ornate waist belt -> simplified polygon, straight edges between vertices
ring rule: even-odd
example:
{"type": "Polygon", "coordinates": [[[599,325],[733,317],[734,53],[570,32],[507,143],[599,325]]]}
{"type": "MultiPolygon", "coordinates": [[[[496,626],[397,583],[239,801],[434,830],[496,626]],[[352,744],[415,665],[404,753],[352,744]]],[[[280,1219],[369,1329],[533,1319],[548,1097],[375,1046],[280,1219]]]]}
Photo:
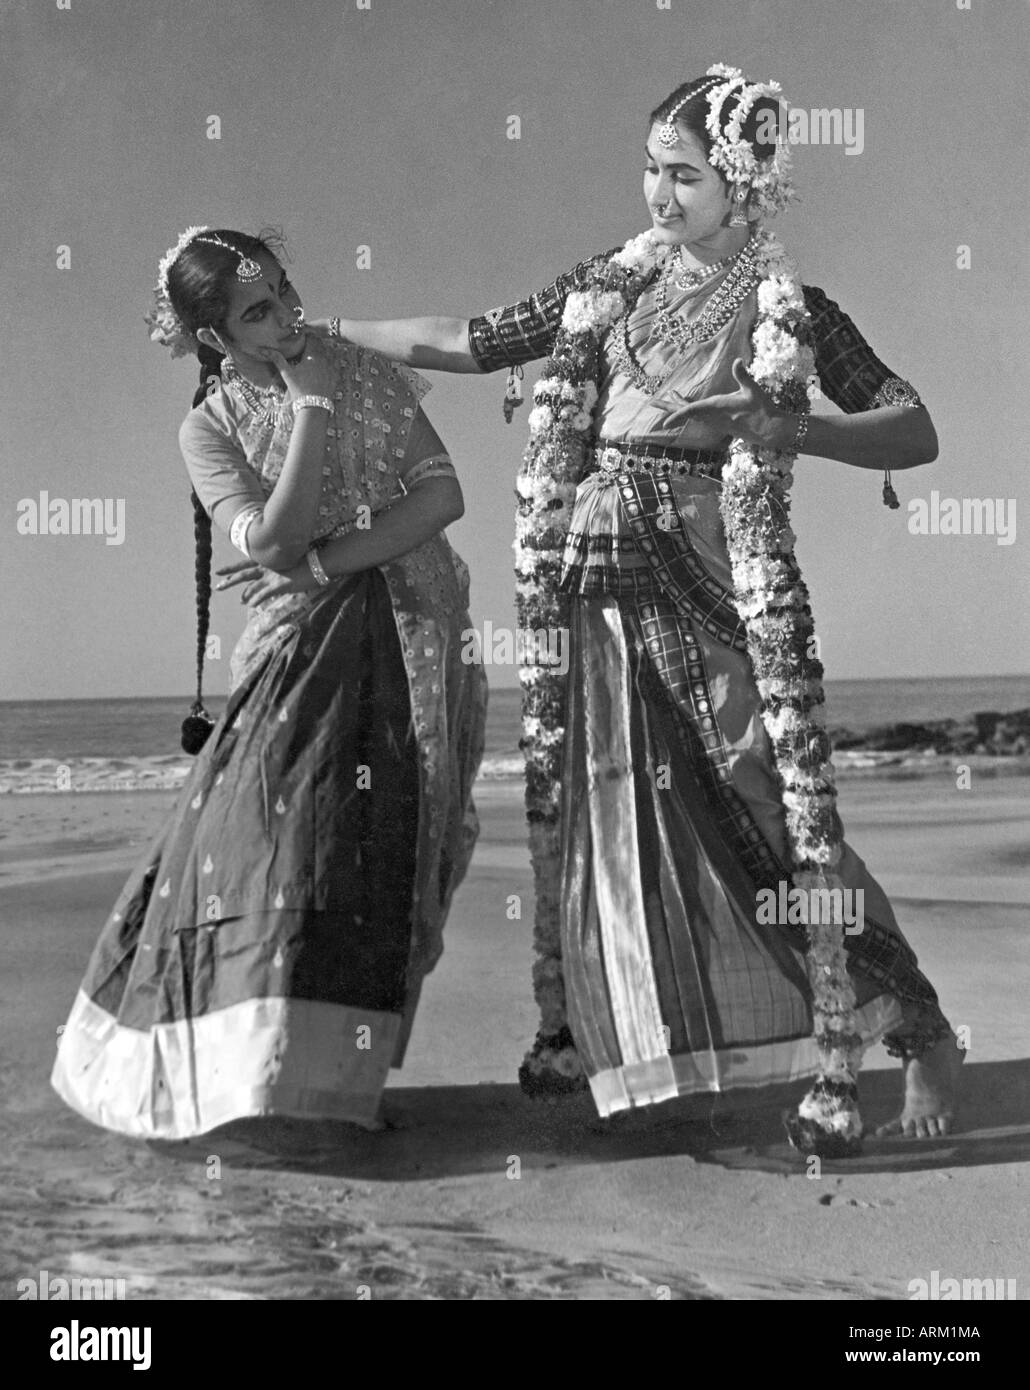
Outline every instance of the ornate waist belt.
{"type": "Polygon", "coordinates": [[[640,445],[628,445],[618,441],[603,438],[598,440],[584,471],[584,476],[597,472],[613,475],[624,472],[655,474],[661,476],[702,476],[719,478],[727,458],[725,449],[701,449],[679,448],[662,444],[640,445]]]}
{"type": "Polygon", "coordinates": [[[615,442],[601,440],[594,451],[595,473],[602,483],[579,494],[566,537],[558,588],[585,598],[606,594],[640,605],[660,596],[672,601],[682,616],[720,643],[742,652],[746,650],[746,634],[731,590],[707,568],[676,505],[670,478],[677,473],[718,477],[727,457],[721,449],[704,451],[647,446],[629,451],[615,442]]]}

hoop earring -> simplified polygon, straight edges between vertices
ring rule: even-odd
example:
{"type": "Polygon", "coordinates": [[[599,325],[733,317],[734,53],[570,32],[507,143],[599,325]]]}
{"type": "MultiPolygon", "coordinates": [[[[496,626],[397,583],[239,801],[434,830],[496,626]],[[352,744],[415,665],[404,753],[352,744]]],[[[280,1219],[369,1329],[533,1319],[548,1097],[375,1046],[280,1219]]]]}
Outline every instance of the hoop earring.
{"type": "Polygon", "coordinates": [[[738,188],[734,195],[734,205],[728,226],[736,228],[749,226],[749,220],[747,215],[749,194],[750,189],[746,188],[738,188]]]}

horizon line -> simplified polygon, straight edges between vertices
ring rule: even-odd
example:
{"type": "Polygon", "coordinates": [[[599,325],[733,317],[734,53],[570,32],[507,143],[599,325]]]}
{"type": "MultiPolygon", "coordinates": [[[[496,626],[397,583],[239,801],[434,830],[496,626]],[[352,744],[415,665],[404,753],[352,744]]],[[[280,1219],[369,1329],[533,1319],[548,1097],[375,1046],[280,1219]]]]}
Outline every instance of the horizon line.
{"type": "MultiPolygon", "coordinates": [[[[195,692],[174,692],[170,694],[112,694],[89,696],[37,696],[27,695],[0,698],[0,705],[34,703],[38,704],[57,703],[98,703],[113,700],[151,700],[156,701],[179,700],[191,703],[196,699],[195,692]]],[[[958,674],[952,675],[936,674],[897,676],[824,677],[824,684],[876,682],[891,681],[896,683],[943,680],[1030,680],[1029,672],[992,673],[988,675],[958,674]]],[[[491,688],[521,690],[521,685],[517,682],[491,682],[491,688]]],[[[229,692],[217,692],[204,697],[211,700],[229,699],[229,692]]]]}

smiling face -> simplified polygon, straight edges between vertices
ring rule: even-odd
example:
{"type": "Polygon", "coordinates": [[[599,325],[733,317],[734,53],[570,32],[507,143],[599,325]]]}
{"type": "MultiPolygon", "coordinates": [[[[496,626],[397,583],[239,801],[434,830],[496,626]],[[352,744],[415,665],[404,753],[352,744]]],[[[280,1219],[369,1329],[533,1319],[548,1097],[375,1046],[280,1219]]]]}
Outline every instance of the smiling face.
{"type": "Polygon", "coordinates": [[[652,126],[646,146],[646,164],[644,178],[644,195],[651,213],[655,237],[659,244],[697,246],[699,251],[727,254],[743,245],[747,238],[747,230],[727,227],[733,204],[732,188],[709,162],[701,141],[681,124],[677,125],[679,140],[672,149],[666,149],[657,139],[660,126],[652,126]]]}
{"type": "Polygon", "coordinates": [[[232,276],[229,287],[229,308],[221,329],[200,328],[197,334],[199,339],[220,351],[229,350],[238,367],[246,371],[256,367],[268,369],[264,349],[271,349],[289,358],[296,354],[302,343],[303,333],[296,328],[302,301],[275,257],[262,252],[255,257],[262,270],[261,277],[247,284],[232,276]]]}

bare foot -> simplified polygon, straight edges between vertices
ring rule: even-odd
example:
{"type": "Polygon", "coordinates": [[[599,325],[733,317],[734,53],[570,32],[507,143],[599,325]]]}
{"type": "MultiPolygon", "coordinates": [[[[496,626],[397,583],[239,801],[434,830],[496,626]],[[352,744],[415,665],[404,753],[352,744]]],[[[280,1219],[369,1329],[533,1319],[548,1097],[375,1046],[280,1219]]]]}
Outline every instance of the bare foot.
{"type": "Polygon", "coordinates": [[[904,1067],[905,1087],[904,1106],[901,1115],[876,1130],[876,1136],[902,1135],[906,1137],[929,1138],[947,1135],[951,1131],[955,1116],[955,1095],[959,1070],[966,1053],[958,1046],[956,1036],[950,1035],[918,1058],[908,1059],[904,1067]]]}

